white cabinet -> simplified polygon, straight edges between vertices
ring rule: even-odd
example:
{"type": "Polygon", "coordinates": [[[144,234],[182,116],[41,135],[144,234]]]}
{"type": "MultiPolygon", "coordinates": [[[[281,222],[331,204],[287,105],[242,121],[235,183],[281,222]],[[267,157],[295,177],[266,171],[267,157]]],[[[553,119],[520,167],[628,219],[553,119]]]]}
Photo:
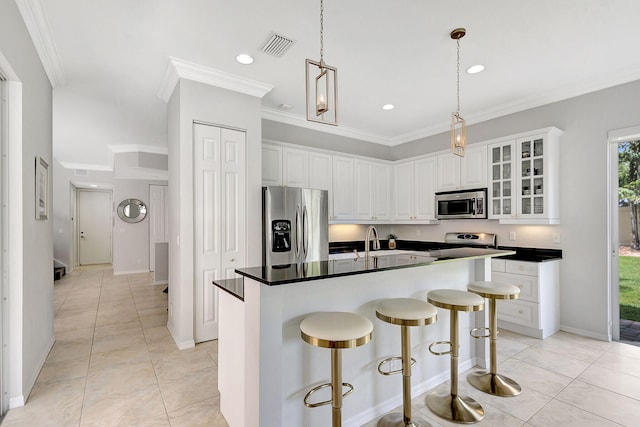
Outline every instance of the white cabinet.
{"type": "Polygon", "coordinates": [[[329,220],[333,220],[333,164],[332,166],[333,160],[331,155],[317,152],[309,152],[309,188],[328,190],[328,210],[329,220]]]}
{"type": "Polygon", "coordinates": [[[352,219],[354,216],[353,190],[354,192],[354,159],[346,157],[333,156],[333,220],[339,220],[352,219]]]}
{"type": "Polygon", "coordinates": [[[282,147],[268,144],[262,144],[262,182],[263,186],[278,186],[282,185],[282,147]]]}
{"type": "Polygon", "coordinates": [[[485,188],[487,185],[487,149],[486,145],[478,145],[480,146],[467,147],[465,151],[465,157],[460,157],[450,153],[441,153],[437,155],[438,168],[437,179],[437,192],[465,189],[485,188]]]}
{"type": "Polygon", "coordinates": [[[262,184],[265,186],[271,185],[276,186],[288,186],[305,188],[309,187],[309,152],[306,150],[267,144],[262,144],[262,184]]]}
{"type": "Polygon", "coordinates": [[[434,198],[437,175],[437,166],[438,160],[436,156],[429,157],[409,162],[397,164],[393,166],[393,181],[394,185],[393,198],[393,205],[394,209],[393,216],[393,220],[410,221],[418,221],[431,220],[435,219],[435,202],[434,198]]]}
{"type": "Polygon", "coordinates": [[[309,188],[309,152],[305,150],[283,147],[282,152],[282,185],[286,186],[304,188],[309,188]]]}
{"type": "Polygon", "coordinates": [[[499,327],[512,331],[537,338],[546,338],[559,330],[559,271],[560,261],[531,262],[497,259],[492,259],[492,281],[510,283],[520,288],[520,295],[518,300],[498,300],[497,306],[499,327]]]}
{"type": "Polygon", "coordinates": [[[353,219],[360,220],[388,220],[390,216],[389,203],[390,205],[390,190],[391,168],[389,165],[358,159],[354,159],[354,187],[353,194],[355,205],[353,219]]]}
{"type": "Polygon", "coordinates": [[[552,127],[548,132],[489,145],[489,153],[488,168],[490,172],[489,187],[489,219],[499,219],[501,223],[542,224],[558,224],[560,220],[559,215],[559,136],[562,132],[552,127]]]}

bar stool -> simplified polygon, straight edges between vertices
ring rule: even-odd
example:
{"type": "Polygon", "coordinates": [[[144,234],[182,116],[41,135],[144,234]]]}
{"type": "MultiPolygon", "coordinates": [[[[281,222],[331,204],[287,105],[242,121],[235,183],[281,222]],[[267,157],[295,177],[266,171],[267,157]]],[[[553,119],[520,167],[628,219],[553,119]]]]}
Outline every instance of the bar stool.
{"type": "Polygon", "coordinates": [[[301,336],[304,341],[313,346],[331,349],[331,382],[319,385],[310,390],[304,397],[305,407],[314,408],[332,403],[332,427],[342,427],[341,412],[343,398],[352,393],[353,385],[346,383],[342,383],[342,366],[341,349],[352,348],[367,344],[371,340],[373,327],[372,323],[366,318],[358,314],[345,312],[319,312],[304,318],[300,324],[301,336]],[[312,404],[308,401],[311,395],[317,391],[330,386],[332,399],[312,404]],[[346,393],[342,394],[342,386],[349,388],[346,393]]]}
{"type": "Polygon", "coordinates": [[[458,311],[480,311],[484,309],[484,299],[477,294],[459,290],[439,289],[428,292],[427,298],[429,302],[437,307],[450,310],[450,341],[441,341],[432,343],[429,347],[429,351],[433,354],[438,355],[450,354],[451,366],[451,386],[450,393],[444,395],[433,392],[428,395],[426,401],[430,410],[441,417],[459,423],[474,423],[480,421],[484,416],[484,410],[480,404],[468,396],[462,396],[458,394],[458,359],[459,355],[458,316],[458,311]],[[449,344],[449,351],[439,352],[433,351],[432,346],[440,344],[449,344]]]}
{"type": "Polygon", "coordinates": [[[401,357],[389,357],[378,364],[378,372],[383,375],[389,375],[403,373],[403,414],[397,413],[387,414],[378,421],[377,427],[427,427],[431,425],[421,419],[412,419],[411,408],[411,367],[415,364],[415,360],[411,356],[410,326],[425,326],[434,323],[437,318],[437,310],[433,305],[421,300],[406,298],[385,299],[376,306],[376,315],[381,321],[401,326],[401,357]],[[402,360],[402,368],[394,371],[383,371],[381,366],[394,360],[402,360]]]}
{"type": "Polygon", "coordinates": [[[509,300],[519,298],[520,290],[517,286],[505,283],[492,282],[488,281],[482,281],[469,284],[467,290],[489,300],[489,328],[481,328],[489,330],[489,336],[484,335],[478,336],[474,334],[477,329],[471,330],[471,335],[475,338],[490,338],[490,368],[489,372],[484,371],[471,373],[467,378],[470,383],[476,388],[486,393],[506,397],[519,395],[521,391],[520,385],[512,379],[497,373],[497,337],[498,336],[496,299],[509,300]]]}

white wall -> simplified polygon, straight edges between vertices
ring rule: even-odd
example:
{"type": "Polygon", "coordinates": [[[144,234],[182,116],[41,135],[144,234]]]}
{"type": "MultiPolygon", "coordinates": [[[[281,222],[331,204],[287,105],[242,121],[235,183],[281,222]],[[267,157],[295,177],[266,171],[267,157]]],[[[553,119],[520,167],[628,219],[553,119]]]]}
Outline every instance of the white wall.
{"type": "Polygon", "coordinates": [[[125,223],[117,217],[116,210],[119,203],[123,200],[129,198],[136,198],[142,200],[148,207],[149,199],[149,184],[155,184],[166,185],[166,181],[123,179],[113,178],[113,172],[87,170],[87,176],[75,176],[75,169],[66,169],[56,160],[54,164],[53,192],[56,203],[53,220],[54,224],[54,258],[71,268],[74,264],[72,257],[73,233],[71,190],[72,183],[81,184],[95,183],[102,187],[107,186],[113,190],[113,245],[112,259],[114,274],[124,274],[149,271],[149,224],[148,217],[138,223],[133,224],[125,223]]]}
{"type": "Polygon", "coordinates": [[[10,178],[10,198],[20,206],[11,206],[11,211],[19,214],[21,218],[9,217],[11,233],[20,233],[17,242],[21,250],[16,251],[16,246],[11,246],[9,255],[11,272],[9,302],[10,314],[9,360],[3,361],[10,364],[9,403],[11,407],[22,405],[28,396],[54,340],[53,331],[53,257],[52,220],[35,220],[35,158],[42,157],[50,166],[52,162],[52,89],[15,3],[11,1],[2,1],[0,17],[0,51],[6,59],[21,83],[21,111],[10,111],[10,114],[22,115],[21,132],[21,140],[15,141],[11,148],[20,150],[21,166],[10,178]],[[13,182],[22,182],[22,188],[15,188],[13,182]]]}
{"type": "Polygon", "coordinates": [[[180,79],[168,104],[169,188],[169,288],[169,314],[168,327],[179,348],[187,348],[194,345],[193,328],[194,317],[193,236],[193,122],[197,121],[244,130],[247,136],[247,204],[247,264],[251,266],[261,264],[261,140],[260,99],[255,97],[186,80],[180,79]]]}

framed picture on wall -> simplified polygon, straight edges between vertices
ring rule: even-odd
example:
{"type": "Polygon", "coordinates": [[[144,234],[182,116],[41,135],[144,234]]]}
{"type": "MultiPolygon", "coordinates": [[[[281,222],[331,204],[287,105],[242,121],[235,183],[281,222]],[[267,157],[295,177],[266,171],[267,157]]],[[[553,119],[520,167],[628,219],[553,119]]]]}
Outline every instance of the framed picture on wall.
{"type": "Polygon", "coordinates": [[[35,188],[35,205],[36,209],[35,216],[37,220],[48,220],[49,197],[48,190],[49,186],[48,165],[42,158],[38,157],[36,159],[35,188]]]}

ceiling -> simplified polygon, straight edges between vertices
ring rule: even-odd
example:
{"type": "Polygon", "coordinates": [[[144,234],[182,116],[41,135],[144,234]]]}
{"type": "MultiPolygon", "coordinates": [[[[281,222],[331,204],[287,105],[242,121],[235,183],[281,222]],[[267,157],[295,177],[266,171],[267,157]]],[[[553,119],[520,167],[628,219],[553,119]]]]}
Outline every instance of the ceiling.
{"type": "Polygon", "coordinates": [[[324,0],[324,60],[338,69],[339,127],[305,122],[304,58],[319,59],[319,0],[121,0],[99,1],[61,0],[16,0],[38,49],[54,88],[54,156],[67,164],[107,165],[111,146],[129,146],[149,151],[166,149],[166,104],[158,95],[170,56],[274,86],[262,99],[263,118],[335,133],[393,146],[447,130],[451,112],[456,109],[456,43],[448,37],[452,29],[465,26],[468,34],[461,41],[461,112],[469,124],[640,78],[640,33],[637,29],[640,4],[637,0],[446,1],[404,0],[324,0]],[[273,32],[292,38],[296,43],[279,59],[260,50],[273,32]],[[252,65],[240,65],[234,58],[240,53],[248,53],[256,59],[252,65]],[[483,63],[487,70],[474,76],[463,72],[469,65],[483,63]],[[383,112],[381,105],[392,102],[397,108],[383,112]],[[282,104],[292,105],[288,111],[278,107],[282,104]]]}

